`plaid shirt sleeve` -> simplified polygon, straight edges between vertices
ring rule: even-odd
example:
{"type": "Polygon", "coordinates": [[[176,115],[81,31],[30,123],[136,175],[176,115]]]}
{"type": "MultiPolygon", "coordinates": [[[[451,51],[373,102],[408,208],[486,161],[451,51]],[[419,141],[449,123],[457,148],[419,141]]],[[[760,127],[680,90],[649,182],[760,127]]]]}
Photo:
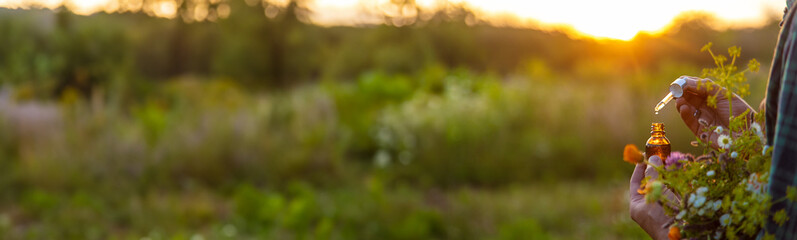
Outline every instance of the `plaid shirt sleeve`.
{"type": "MultiPolygon", "coordinates": [[[[781,199],[786,196],[788,186],[797,186],[797,25],[793,24],[795,16],[794,9],[790,9],[784,19],[776,50],[773,59],[767,91],[766,108],[765,112],[766,118],[767,144],[772,147],[772,163],[770,175],[769,192],[773,199],[781,199]]],[[[783,226],[779,226],[769,217],[765,227],[766,232],[773,235],[778,239],[797,239],[797,204],[789,201],[781,201],[774,204],[770,210],[770,216],[781,209],[785,209],[790,219],[783,226]]]]}

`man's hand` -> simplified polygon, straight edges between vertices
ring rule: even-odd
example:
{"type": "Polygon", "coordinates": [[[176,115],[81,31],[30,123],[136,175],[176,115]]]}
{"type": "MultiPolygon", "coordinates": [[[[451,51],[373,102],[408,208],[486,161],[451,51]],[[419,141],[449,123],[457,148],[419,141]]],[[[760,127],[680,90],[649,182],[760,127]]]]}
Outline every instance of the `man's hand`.
{"type": "MultiPolygon", "coordinates": [[[[728,128],[730,114],[728,110],[729,104],[732,104],[734,116],[739,116],[749,109],[751,113],[755,113],[754,109],[749,106],[745,101],[738,96],[734,94],[731,101],[728,100],[723,92],[716,94],[720,90],[720,86],[717,85],[710,80],[687,76],[681,76],[686,79],[686,83],[683,88],[684,92],[683,96],[676,100],[676,107],[682,119],[690,130],[703,141],[711,141],[711,146],[717,148],[717,139],[720,134],[712,131],[704,131],[706,127],[715,126],[721,126],[727,130],[728,128]],[[712,95],[717,95],[717,108],[712,108],[707,105],[707,98],[712,95]],[[710,90],[705,87],[708,85],[712,86],[710,90]]],[[[724,134],[729,134],[726,130],[724,134]]]]}
{"type": "MultiPolygon", "coordinates": [[[[668,229],[666,225],[673,221],[672,218],[666,215],[662,206],[657,203],[646,203],[645,196],[637,192],[641,184],[641,180],[650,175],[650,180],[656,179],[658,174],[654,167],[648,167],[643,163],[638,163],[634,171],[630,180],[629,197],[629,211],[632,219],[646,231],[652,238],[657,240],[661,239],[664,240],[668,239],[668,229]]],[[[663,161],[657,156],[652,156],[648,161],[653,165],[660,166],[663,161]]],[[[670,190],[665,190],[664,195],[672,200],[676,199],[670,190]]]]}

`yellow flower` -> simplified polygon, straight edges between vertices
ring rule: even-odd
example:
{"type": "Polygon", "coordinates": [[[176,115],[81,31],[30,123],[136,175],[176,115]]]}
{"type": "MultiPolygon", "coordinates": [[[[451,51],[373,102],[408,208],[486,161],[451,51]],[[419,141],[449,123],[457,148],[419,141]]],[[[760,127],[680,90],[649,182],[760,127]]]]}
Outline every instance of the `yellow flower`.
{"type": "Polygon", "coordinates": [[[646,195],[648,193],[652,191],[652,184],[650,184],[643,182],[640,187],[637,191],[638,193],[642,195],[646,195]]]}
{"type": "Polygon", "coordinates": [[[633,144],[627,144],[624,149],[623,154],[623,160],[627,162],[633,164],[641,163],[644,157],[641,151],[633,144]]]}

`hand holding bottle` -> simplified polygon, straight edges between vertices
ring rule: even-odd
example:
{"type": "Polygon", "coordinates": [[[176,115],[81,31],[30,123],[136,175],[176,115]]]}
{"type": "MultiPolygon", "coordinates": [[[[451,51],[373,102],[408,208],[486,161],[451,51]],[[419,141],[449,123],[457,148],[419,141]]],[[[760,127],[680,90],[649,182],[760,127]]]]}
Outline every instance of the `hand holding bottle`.
{"type": "MultiPolygon", "coordinates": [[[[654,202],[649,203],[645,201],[645,196],[637,191],[640,189],[642,179],[649,175],[651,181],[657,179],[659,175],[655,168],[647,166],[645,163],[639,163],[637,164],[630,180],[629,193],[629,212],[632,219],[642,228],[646,231],[651,238],[658,240],[664,240],[668,239],[668,232],[667,225],[673,221],[673,218],[667,216],[662,206],[658,203],[654,202]]],[[[655,155],[647,159],[652,165],[659,166],[663,164],[662,160],[659,156],[655,155]]],[[[667,188],[664,194],[669,198],[675,200],[675,195],[667,188]]]]}
{"type": "MultiPolygon", "coordinates": [[[[749,109],[751,113],[755,113],[754,109],[749,106],[745,101],[735,94],[729,102],[724,93],[716,94],[720,90],[719,86],[709,79],[704,79],[688,76],[681,76],[687,81],[683,87],[684,92],[682,97],[679,97],[676,101],[676,108],[688,128],[698,137],[703,141],[711,141],[712,148],[717,148],[717,138],[721,134],[713,131],[706,131],[706,127],[719,126],[728,129],[730,114],[728,110],[729,104],[732,104],[732,111],[734,116],[739,116],[749,109]],[[709,107],[707,103],[708,96],[717,95],[717,108],[709,107]]],[[[722,134],[728,134],[726,129],[722,134]]]]}

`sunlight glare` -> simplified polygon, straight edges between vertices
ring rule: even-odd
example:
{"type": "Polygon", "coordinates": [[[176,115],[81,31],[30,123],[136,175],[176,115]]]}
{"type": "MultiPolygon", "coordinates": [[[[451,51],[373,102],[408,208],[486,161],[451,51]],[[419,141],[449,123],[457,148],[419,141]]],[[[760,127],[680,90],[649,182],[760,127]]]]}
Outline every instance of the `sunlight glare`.
{"type": "Polygon", "coordinates": [[[736,25],[759,25],[764,23],[767,13],[780,10],[786,5],[784,0],[749,1],[745,0],[704,0],[700,1],[686,0],[657,1],[647,0],[579,0],[533,1],[488,0],[467,0],[471,5],[488,13],[493,14],[507,13],[516,15],[522,19],[531,19],[549,26],[562,26],[571,27],[581,33],[595,37],[625,40],[629,40],[640,32],[649,32],[653,33],[663,30],[677,15],[690,11],[704,11],[716,15],[721,19],[736,25]]]}
{"type": "Polygon", "coordinates": [[[62,0],[32,0],[28,1],[12,0],[0,0],[0,6],[12,8],[19,8],[38,7],[52,9],[56,8],[62,4],[62,0]]]}
{"type": "Polygon", "coordinates": [[[155,15],[159,17],[172,18],[176,16],[177,10],[177,5],[172,1],[161,1],[157,3],[153,9],[155,15]]]}
{"type": "Polygon", "coordinates": [[[70,0],[63,3],[72,11],[77,14],[84,15],[88,15],[102,10],[111,0],[70,0]]]}
{"type": "MultiPolygon", "coordinates": [[[[759,1],[741,0],[672,0],[663,2],[650,0],[545,0],[528,0],[524,1],[510,0],[449,0],[454,4],[463,4],[473,8],[480,13],[480,18],[489,21],[500,21],[508,16],[510,21],[506,23],[522,27],[533,27],[571,29],[581,35],[599,38],[629,40],[641,32],[655,33],[663,30],[680,14],[692,11],[701,11],[716,15],[725,27],[734,26],[755,27],[764,24],[770,16],[779,15],[785,5],[785,0],[763,0],[759,1]]],[[[313,0],[306,3],[312,11],[311,20],[319,25],[343,25],[378,24],[383,18],[362,12],[363,8],[378,6],[391,0],[313,0]]],[[[0,6],[14,8],[43,7],[53,9],[63,5],[78,14],[88,15],[98,11],[134,10],[143,7],[130,5],[130,1],[121,3],[116,0],[0,0],[0,6]]],[[[177,15],[177,6],[174,0],[151,1],[146,8],[155,16],[171,18],[177,15]]],[[[438,0],[415,0],[422,9],[434,9],[445,2],[438,0]]],[[[286,6],[289,0],[263,0],[279,6],[286,6]]],[[[204,18],[205,11],[197,11],[195,18],[204,18]]],[[[220,0],[207,0],[215,3],[220,0]]]]}

